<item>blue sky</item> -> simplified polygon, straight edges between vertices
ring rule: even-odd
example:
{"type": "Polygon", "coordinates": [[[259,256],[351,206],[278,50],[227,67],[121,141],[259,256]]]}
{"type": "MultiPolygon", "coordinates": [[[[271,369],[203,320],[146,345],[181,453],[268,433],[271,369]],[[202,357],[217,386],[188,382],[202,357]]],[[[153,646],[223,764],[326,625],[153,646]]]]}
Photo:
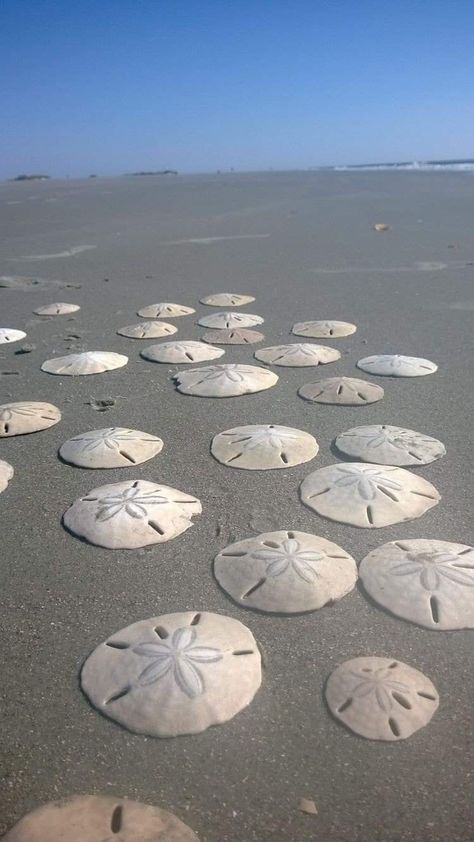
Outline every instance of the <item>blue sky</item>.
{"type": "Polygon", "coordinates": [[[474,157],[474,0],[397,0],[388,4],[375,0],[58,0],[2,0],[0,7],[0,179],[35,170],[55,175],[116,174],[139,169],[175,168],[182,171],[278,169],[332,164],[445,157],[474,157]]]}

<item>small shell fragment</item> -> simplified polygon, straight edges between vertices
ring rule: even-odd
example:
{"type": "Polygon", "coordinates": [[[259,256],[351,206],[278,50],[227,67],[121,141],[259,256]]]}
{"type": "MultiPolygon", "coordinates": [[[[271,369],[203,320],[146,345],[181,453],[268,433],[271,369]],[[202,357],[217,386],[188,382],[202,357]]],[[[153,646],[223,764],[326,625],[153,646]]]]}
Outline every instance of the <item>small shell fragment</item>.
{"type": "Polygon", "coordinates": [[[1,459],[0,460],[0,493],[4,491],[7,487],[9,482],[12,478],[14,474],[14,470],[12,466],[7,462],[1,459]]]}

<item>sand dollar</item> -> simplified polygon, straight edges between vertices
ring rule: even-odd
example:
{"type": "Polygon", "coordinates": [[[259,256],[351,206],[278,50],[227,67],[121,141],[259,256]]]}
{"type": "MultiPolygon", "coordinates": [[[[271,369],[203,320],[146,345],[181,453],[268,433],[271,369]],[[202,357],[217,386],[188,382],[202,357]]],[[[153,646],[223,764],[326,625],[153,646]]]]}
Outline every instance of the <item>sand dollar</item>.
{"type": "Polygon", "coordinates": [[[137,622],[118,632],[96,648],[86,661],[81,674],[82,688],[95,707],[133,732],[162,737],[199,733],[211,726],[228,721],[251,702],[261,683],[261,659],[254,637],[246,627],[235,619],[210,613],[183,612],[156,617],[137,622]]]}
{"type": "Polygon", "coordinates": [[[116,427],[89,431],[78,435],[64,443],[59,450],[61,458],[67,462],[83,468],[111,468],[128,467],[150,460],[162,450],[163,442],[159,437],[143,432],[127,428],[116,427]]]}
{"type": "Polygon", "coordinates": [[[295,335],[316,338],[333,338],[344,337],[353,334],[357,329],[356,325],[344,321],[326,320],[319,320],[315,321],[309,321],[297,323],[293,325],[292,332],[295,335]]]}
{"type": "Polygon", "coordinates": [[[231,293],[215,293],[207,296],[201,299],[200,303],[205,305],[212,306],[227,307],[242,306],[255,301],[255,297],[250,295],[231,293]]]}
{"type": "Polygon", "coordinates": [[[397,616],[430,629],[439,630],[474,628],[474,547],[446,541],[422,539],[404,539],[385,544],[368,554],[361,563],[360,574],[366,591],[376,602],[397,616]]]}
{"type": "Polygon", "coordinates": [[[357,378],[339,377],[333,377],[319,380],[302,386],[298,391],[299,395],[307,401],[325,404],[354,405],[367,405],[381,400],[384,395],[384,389],[380,386],[357,378]]]}
{"type": "Polygon", "coordinates": [[[341,356],[340,352],[335,349],[310,343],[295,343],[264,348],[255,351],[254,356],[258,360],[280,366],[296,367],[311,366],[316,366],[320,364],[326,364],[338,360],[341,356]]]}
{"type": "Polygon", "coordinates": [[[352,428],[336,437],[336,447],[343,453],[367,462],[400,466],[428,464],[445,455],[446,451],[444,446],[439,440],[415,431],[390,425],[370,425],[352,428]]]}
{"type": "Polygon", "coordinates": [[[140,309],[137,314],[138,315],[145,318],[174,318],[189,315],[195,313],[194,309],[190,307],[168,302],[160,302],[160,303],[148,305],[140,309]]]}
{"type": "Polygon", "coordinates": [[[318,609],[330,602],[339,600],[354,588],[357,578],[357,568],[354,559],[337,545],[325,539],[308,533],[292,531],[277,531],[262,534],[230,545],[218,554],[214,562],[214,573],[220,585],[235,601],[244,606],[270,612],[293,613],[318,609]]]}
{"type": "Polygon", "coordinates": [[[177,382],[177,390],[185,394],[221,398],[254,393],[270,388],[278,382],[278,376],[266,369],[252,365],[234,364],[222,364],[213,366],[203,367],[177,373],[173,379],[177,382]]]}
{"type": "Polygon", "coordinates": [[[89,351],[80,353],[68,355],[63,357],[46,360],[41,367],[41,370],[54,375],[73,376],[97,374],[116,369],[125,366],[128,362],[128,357],[124,355],[112,352],[89,351]]]}
{"type": "Polygon", "coordinates": [[[43,305],[34,310],[33,312],[38,315],[50,316],[54,316],[74,313],[80,310],[80,306],[76,304],[72,304],[63,302],[54,302],[54,303],[43,305]]]}
{"type": "Polygon", "coordinates": [[[170,487],[143,480],[130,480],[123,482],[110,484],[94,489],[85,496],[75,501],[65,513],[63,517],[64,524],[69,531],[95,545],[113,549],[121,548],[130,549],[168,541],[182,533],[192,526],[192,516],[202,512],[200,501],[194,497],[170,487]]]}
{"type": "Polygon", "coordinates": [[[342,463],[328,466],[315,471],[304,479],[300,487],[302,501],[319,514],[332,520],[360,527],[376,528],[414,519],[422,515],[440,501],[440,495],[432,484],[404,469],[377,464],[371,467],[361,463],[342,463]]]}
{"type": "Polygon", "coordinates": [[[253,344],[263,341],[264,337],[262,333],[251,329],[241,328],[235,329],[218,329],[206,332],[201,338],[204,342],[220,344],[234,344],[238,345],[253,344]]]}
{"type": "Polygon", "coordinates": [[[211,453],[220,462],[231,467],[258,470],[286,468],[306,462],[312,459],[317,455],[319,447],[315,438],[307,432],[285,426],[260,424],[241,426],[220,433],[213,438],[211,446],[211,453]]]}
{"type": "Polygon", "coordinates": [[[145,321],[137,324],[125,326],[117,330],[117,334],[131,338],[141,339],[158,338],[171,335],[177,333],[177,326],[165,322],[155,321],[145,321]]]}
{"type": "Polygon", "coordinates": [[[46,429],[58,423],[61,418],[61,414],[58,408],[50,403],[30,401],[23,401],[0,405],[0,437],[5,437],[32,433],[46,429]]]}
{"type": "Polygon", "coordinates": [[[231,312],[220,312],[201,317],[196,324],[205,327],[220,329],[231,329],[252,327],[263,323],[264,319],[258,315],[245,313],[231,312]]]}
{"type": "Polygon", "coordinates": [[[115,839],[122,842],[198,842],[198,838],[192,830],[171,813],[154,806],[111,796],[81,795],[58,801],[49,802],[24,816],[4,837],[4,842],[111,842],[115,839]]]}
{"type": "Polygon", "coordinates": [[[225,354],[225,350],[221,349],[203,343],[199,341],[187,340],[177,340],[158,344],[148,347],[141,352],[141,356],[154,362],[175,364],[190,363],[195,363],[218,358],[225,354]]]}
{"type": "Polygon", "coordinates": [[[0,460],[0,493],[4,491],[7,487],[10,480],[14,474],[14,470],[12,466],[7,462],[1,459],[0,460]]]}
{"type": "Polygon", "coordinates": [[[3,344],[16,342],[26,337],[27,335],[24,331],[16,329],[8,328],[0,328],[0,344],[3,344]]]}
{"type": "Polygon", "coordinates": [[[405,739],[429,723],[439,704],[438,693],[430,680],[416,669],[394,659],[379,657],[359,657],[343,663],[331,673],[326,686],[325,695],[331,713],[355,733],[369,739],[392,741],[405,739]]]}
{"type": "Polygon", "coordinates": [[[362,359],[357,362],[357,367],[369,373],[381,376],[407,377],[424,376],[436,372],[438,368],[436,364],[429,360],[421,358],[399,355],[373,355],[362,359]]]}

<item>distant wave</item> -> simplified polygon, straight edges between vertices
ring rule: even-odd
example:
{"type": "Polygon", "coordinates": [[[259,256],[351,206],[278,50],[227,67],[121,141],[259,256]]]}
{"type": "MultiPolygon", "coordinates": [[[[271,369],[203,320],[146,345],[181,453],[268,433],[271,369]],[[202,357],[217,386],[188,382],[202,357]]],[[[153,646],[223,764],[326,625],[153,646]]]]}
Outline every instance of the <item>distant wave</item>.
{"type": "Polygon", "coordinates": [[[346,171],[361,170],[365,171],[392,170],[427,171],[474,171],[474,159],[448,159],[446,160],[416,161],[408,162],[394,162],[373,164],[337,166],[329,168],[335,171],[346,171]]]}

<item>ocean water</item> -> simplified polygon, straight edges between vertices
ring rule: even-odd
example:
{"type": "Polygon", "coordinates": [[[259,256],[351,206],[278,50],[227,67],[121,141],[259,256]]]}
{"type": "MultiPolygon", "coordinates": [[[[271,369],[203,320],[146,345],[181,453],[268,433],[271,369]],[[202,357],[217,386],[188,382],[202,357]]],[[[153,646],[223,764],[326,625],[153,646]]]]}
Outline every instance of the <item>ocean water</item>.
{"type": "Polygon", "coordinates": [[[451,171],[474,171],[474,159],[465,159],[451,160],[446,160],[419,161],[405,162],[398,162],[375,164],[336,166],[330,169],[337,171],[358,170],[368,171],[373,170],[404,170],[427,171],[438,171],[442,170],[451,171]]]}

